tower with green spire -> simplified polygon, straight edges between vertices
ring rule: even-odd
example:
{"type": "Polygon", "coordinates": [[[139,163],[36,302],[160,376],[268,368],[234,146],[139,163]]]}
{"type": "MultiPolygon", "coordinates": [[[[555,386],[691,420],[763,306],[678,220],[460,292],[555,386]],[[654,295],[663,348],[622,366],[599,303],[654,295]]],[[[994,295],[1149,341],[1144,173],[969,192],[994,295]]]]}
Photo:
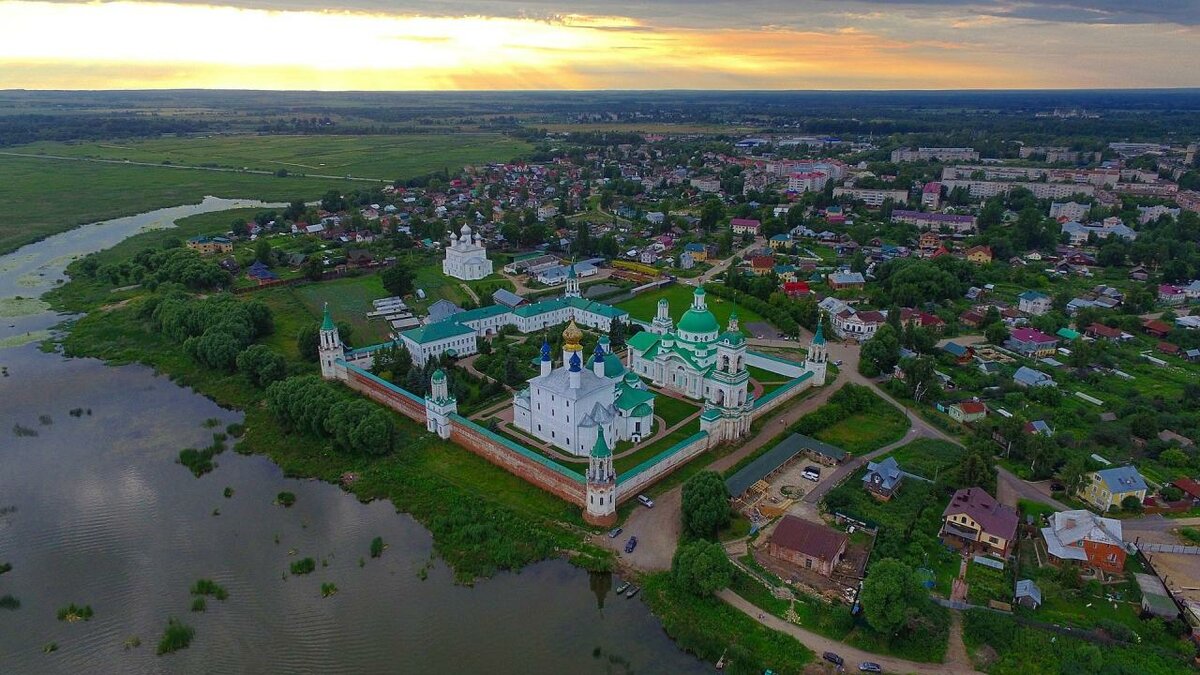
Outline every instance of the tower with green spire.
{"type": "Polygon", "coordinates": [[[444,371],[439,368],[432,374],[430,384],[430,393],[425,400],[425,406],[427,430],[437,434],[444,439],[449,439],[451,435],[451,428],[449,416],[457,412],[457,405],[456,398],[449,392],[447,377],[444,371]]]}
{"type": "Polygon", "coordinates": [[[343,360],[345,356],[344,349],[338,329],[331,316],[327,303],[325,303],[322,322],[319,332],[319,355],[322,377],[326,379],[341,379],[345,373],[345,369],[339,366],[338,362],[343,360]]]}
{"type": "Polygon", "coordinates": [[[597,526],[608,527],[616,523],[617,518],[616,509],[617,504],[616,479],[612,451],[605,438],[603,427],[599,427],[597,433],[597,437],[589,456],[589,466],[586,476],[586,487],[584,517],[586,522],[597,526]]]}
{"type": "Polygon", "coordinates": [[[808,354],[805,364],[805,368],[812,373],[812,386],[821,386],[825,384],[828,358],[826,343],[823,332],[823,317],[819,312],[817,327],[812,341],[808,348],[808,354]]]}
{"type": "Polygon", "coordinates": [[[581,297],[580,281],[576,273],[574,260],[568,267],[565,287],[564,298],[577,298],[581,297]]]}

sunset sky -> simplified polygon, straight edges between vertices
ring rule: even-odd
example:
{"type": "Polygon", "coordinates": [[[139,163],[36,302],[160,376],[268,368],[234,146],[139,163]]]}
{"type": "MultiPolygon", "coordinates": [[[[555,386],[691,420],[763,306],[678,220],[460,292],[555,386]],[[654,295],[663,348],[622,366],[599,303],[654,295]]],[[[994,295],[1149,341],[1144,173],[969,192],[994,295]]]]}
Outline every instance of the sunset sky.
{"type": "Polygon", "coordinates": [[[1200,0],[914,0],[752,0],[655,0],[651,1],[489,0],[353,0],[333,7],[318,0],[49,2],[0,0],[0,89],[211,88],[363,90],[518,89],[902,89],[1200,87],[1200,0]]]}

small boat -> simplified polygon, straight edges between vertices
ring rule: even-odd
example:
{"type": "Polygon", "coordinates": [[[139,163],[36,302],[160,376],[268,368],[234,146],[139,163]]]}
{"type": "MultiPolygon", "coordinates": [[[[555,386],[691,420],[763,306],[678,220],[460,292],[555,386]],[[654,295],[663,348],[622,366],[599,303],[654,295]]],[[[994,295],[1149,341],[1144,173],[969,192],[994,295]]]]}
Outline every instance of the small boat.
{"type": "Polygon", "coordinates": [[[617,595],[621,595],[627,590],[628,590],[632,583],[628,581],[626,581],[617,588],[615,592],[617,595]]]}
{"type": "Polygon", "coordinates": [[[632,598],[640,591],[640,587],[636,586],[632,586],[625,594],[627,598],[632,598]]]}

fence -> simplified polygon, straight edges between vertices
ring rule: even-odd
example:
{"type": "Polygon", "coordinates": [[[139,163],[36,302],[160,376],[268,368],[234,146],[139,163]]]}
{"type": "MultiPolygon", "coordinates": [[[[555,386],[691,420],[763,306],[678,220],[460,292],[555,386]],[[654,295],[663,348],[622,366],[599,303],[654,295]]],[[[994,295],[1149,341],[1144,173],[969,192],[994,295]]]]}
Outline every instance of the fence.
{"type": "Polygon", "coordinates": [[[618,499],[620,503],[634,496],[641,490],[650,485],[697,456],[709,447],[709,433],[701,431],[636,466],[629,471],[618,475],[618,499]]]}
{"type": "Polygon", "coordinates": [[[1137,547],[1144,553],[1167,553],[1189,555],[1200,555],[1200,546],[1190,546],[1174,544],[1151,543],[1147,542],[1145,543],[1136,543],[1137,547]]]}

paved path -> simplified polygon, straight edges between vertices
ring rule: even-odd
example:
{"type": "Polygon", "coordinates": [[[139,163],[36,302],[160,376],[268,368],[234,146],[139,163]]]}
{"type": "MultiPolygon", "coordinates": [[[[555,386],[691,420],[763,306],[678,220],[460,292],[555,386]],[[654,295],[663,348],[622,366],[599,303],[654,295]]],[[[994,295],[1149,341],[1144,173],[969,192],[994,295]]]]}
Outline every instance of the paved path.
{"type": "MultiPolygon", "coordinates": [[[[946,663],[920,663],[871,653],[818,634],[764,612],[728,588],[717,593],[721,599],[769,628],[791,635],[814,651],[819,659],[825,651],[834,652],[846,660],[846,671],[856,671],[859,663],[869,661],[879,664],[888,673],[971,673],[976,672],[967,660],[965,648],[961,648],[961,638],[955,648],[953,639],[948,650],[946,663]]],[[[954,634],[953,622],[950,630],[954,634]]]]}
{"type": "Polygon", "coordinates": [[[1031,482],[1023,480],[1001,466],[997,466],[997,497],[1000,502],[1008,505],[1017,508],[1019,499],[1025,499],[1043,503],[1063,511],[1072,509],[1070,507],[1052,498],[1049,481],[1031,482]]]}

